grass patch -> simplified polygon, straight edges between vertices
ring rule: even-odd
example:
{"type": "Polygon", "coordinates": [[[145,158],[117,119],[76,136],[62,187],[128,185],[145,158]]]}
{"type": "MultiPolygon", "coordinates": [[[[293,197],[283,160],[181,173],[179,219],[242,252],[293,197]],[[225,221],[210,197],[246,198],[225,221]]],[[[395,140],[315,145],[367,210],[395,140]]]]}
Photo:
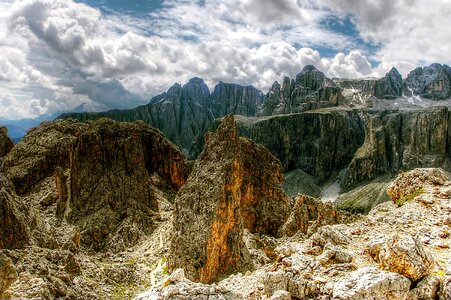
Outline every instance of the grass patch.
{"type": "Polygon", "coordinates": [[[416,197],[424,193],[425,193],[424,187],[419,189],[405,196],[397,201],[396,202],[397,206],[400,207],[404,205],[405,203],[409,202],[415,198],[416,197]]]}

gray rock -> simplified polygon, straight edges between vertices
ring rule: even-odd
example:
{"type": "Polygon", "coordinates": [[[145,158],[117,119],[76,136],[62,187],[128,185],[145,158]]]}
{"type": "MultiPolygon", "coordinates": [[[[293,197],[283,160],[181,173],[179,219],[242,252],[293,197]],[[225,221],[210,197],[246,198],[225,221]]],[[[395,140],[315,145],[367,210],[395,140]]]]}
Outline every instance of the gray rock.
{"type": "Polygon", "coordinates": [[[449,129],[451,125],[450,110],[446,107],[434,107],[428,109],[405,111],[390,111],[368,110],[364,111],[365,133],[365,139],[363,144],[355,153],[352,161],[349,165],[346,177],[342,182],[342,186],[346,191],[360,183],[374,179],[385,174],[396,174],[402,170],[409,170],[418,167],[451,167],[450,156],[450,149],[447,141],[451,138],[449,129]]]}
{"type": "Polygon", "coordinates": [[[28,209],[21,204],[18,200],[18,198],[14,191],[14,187],[7,177],[0,172],[0,249],[9,249],[22,248],[28,244],[31,239],[29,223],[28,209]]]}
{"type": "Polygon", "coordinates": [[[317,198],[321,196],[321,190],[316,184],[313,177],[300,169],[298,169],[284,174],[285,176],[285,180],[283,184],[284,191],[291,197],[295,197],[296,195],[301,194],[311,196],[317,198]]]}
{"type": "Polygon", "coordinates": [[[403,80],[396,68],[392,68],[384,77],[376,82],[374,95],[381,99],[389,99],[389,100],[398,98],[402,96],[403,90],[403,80]]]}
{"type": "Polygon", "coordinates": [[[406,94],[408,93],[421,96],[428,99],[439,100],[451,98],[451,69],[449,66],[436,63],[426,67],[419,67],[409,73],[405,81],[407,91],[406,94]]]}
{"type": "Polygon", "coordinates": [[[295,81],[288,78],[284,78],[282,86],[277,82],[274,83],[268,93],[262,109],[259,115],[264,116],[293,113],[306,111],[314,109],[335,106],[342,102],[341,90],[337,87],[333,81],[329,79],[312,65],[308,65],[303,68],[302,72],[297,75],[295,81]]]}

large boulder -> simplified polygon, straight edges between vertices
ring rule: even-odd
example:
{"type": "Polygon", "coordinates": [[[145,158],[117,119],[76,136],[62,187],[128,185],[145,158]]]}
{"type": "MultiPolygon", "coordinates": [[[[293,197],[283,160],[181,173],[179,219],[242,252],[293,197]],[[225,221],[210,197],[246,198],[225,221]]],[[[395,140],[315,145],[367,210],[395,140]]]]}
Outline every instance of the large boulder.
{"type": "Polygon", "coordinates": [[[383,271],[373,267],[363,267],[365,268],[360,268],[336,283],[333,288],[333,300],[403,300],[407,299],[411,283],[409,279],[399,274],[391,272],[383,271]]]}
{"type": "Polygon", "coordinates": [[[379,253],[376,258],[382,268],[391,272],[395,272],[403,275],[409,278],[413,281],[417,281],[429,274],[432,270],[434,263],[430,255],[425,250],[421,242],[408,235],[402,234],[396,234],[385,242],[380,248],[379,253]]]}
{"type": "Polygon", "coordinates": [[[184,268],[188,278],[195,281],[211,282],[237,271],[242,271],[253,268],[243,240],[243,231],[245,227],[251,232],[255,232],[275,235],[287,218],[289,209],[289,200],[282,189],[283,176],[280,162],[262,146],[239,136],[233,116],[227,116],[216,132],[208,135],[206,145],[201,155],[194,165],[193,170],[186,183],[176,195],[171,241],[168,262],[171,269],[184,268]]]}

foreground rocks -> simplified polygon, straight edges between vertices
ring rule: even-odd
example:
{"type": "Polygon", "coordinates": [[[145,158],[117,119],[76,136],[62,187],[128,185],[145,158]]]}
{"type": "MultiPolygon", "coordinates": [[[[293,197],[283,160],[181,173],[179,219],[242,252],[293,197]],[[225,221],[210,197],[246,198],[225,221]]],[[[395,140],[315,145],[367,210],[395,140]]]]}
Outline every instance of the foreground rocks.
{"type": "Polygon", "coordinates": [[[274,235],[286,220],[289,208],[289,202],[281,187],[283,178],[280,162],[261,146],[239,136],[233,116],[228,116],[223,121],[217,131],[207,137],[207,143],[204,150],[195,164],[192,172],[186,183],[177,194],[173,219],[173,233],[171,237],[171,246],[168,258],[170,269],[184,268],[187,277],[194,281],[209,282],[215,281],[234,272],[252,270],[253,266],[243,240],[243,230],[274,235]]]}
{"type": "MultiPolygon", "coordinates": [[[[276,239],[271,255],[276,259],[247,273],[236,273],[213,284],[196,283],[185,277],[183,271],[177,270],[168,279],[136,298],[141,300],[160,299],[263,299],[286,297],[293,299],[379,299],[394,300],[449,299],[449,269],[448,264],[451,258],[449,250],[450,237],[441,234],[450,228],[443,214],[451,213],[451,204],[447,192],[451,187],[451,183],[448,179],[442,185],[436,186],[429,182],[424,183],[425,192],[433,201],[427,205],[420,199],[414,199],[399,207],[392,202],[386,202],[377,206],[367,215],[346,224],[333,224],[320,226],[313,235],[304,235],[311,230],[304,227],[308,224],[310,229],[319,219],[320,211],[314,198],[298,195],[294,211],[297,216],[305,216],[305,220],[299,223],[294,215],[290,216],[285,225],[293,226],[290,235],[294,232],[293,236],[276,239]]],[[[412,179],[422,173],[421,169],[404,174],[412,179]]],[[[257,252],[259,246],[246,242],[251,253],[257,252]]]]}

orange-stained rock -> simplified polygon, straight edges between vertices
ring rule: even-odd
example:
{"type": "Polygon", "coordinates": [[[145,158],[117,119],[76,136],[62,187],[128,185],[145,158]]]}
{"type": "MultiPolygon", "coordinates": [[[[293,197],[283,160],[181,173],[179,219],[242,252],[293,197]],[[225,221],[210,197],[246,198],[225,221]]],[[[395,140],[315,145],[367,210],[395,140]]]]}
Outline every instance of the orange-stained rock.
{"type": "Polygon", "coordinates": [[[289,215],[289,200],[282,189],[283,176],[280,162],[262,146],[243,138],[239,137],[233,115],[224,119],[216,133],[207,135],[207,143],[202,153],[196,162],[186,184],[181,188],[176,197],[171,240],[168,262],[171,269],[184,268],[186,276],[191,280],[205,282],[212,282],[237,271],[245,271],[253,268],[248,252],[243,241],[243,231],[246,227],[249,231],[275,235],[289,215]]]}

